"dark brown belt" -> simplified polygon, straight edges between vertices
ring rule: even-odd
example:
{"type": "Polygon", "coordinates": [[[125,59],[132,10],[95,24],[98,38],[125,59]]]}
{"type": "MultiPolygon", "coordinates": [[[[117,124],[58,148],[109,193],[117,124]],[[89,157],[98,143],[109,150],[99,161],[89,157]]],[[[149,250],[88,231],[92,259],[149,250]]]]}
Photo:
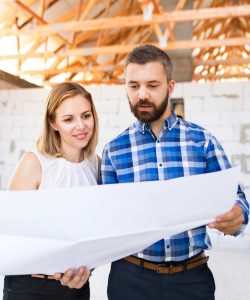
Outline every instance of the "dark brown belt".
{"type": "Polygon", "coordinates": [[[53,275],[49,275],[39,274],[32,274],[31,277],[41,279],[55,279],[53,275]]]}
{"type": "Polygon", "coordinates": [[[165,262],[167,263],[159,263],[161,264],[146,261],[142,259],[132,256],[125,257],[124,259],[129,262],[142,267],[150,270],[155,271],[158,273],[170,274],[192,269],[197,267],[207,262],[209,258],[208,255],[206,258],[204,251],[198,255],[182,263],[182,262],[178,263],[178,262],[171,263],[165,262]]]}

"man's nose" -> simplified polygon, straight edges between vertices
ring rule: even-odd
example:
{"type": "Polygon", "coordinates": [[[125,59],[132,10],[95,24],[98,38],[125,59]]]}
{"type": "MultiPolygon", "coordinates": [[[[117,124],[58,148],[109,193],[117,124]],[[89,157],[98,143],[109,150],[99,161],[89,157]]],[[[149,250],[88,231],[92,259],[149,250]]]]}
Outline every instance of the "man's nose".
{"type": "Polygon", "coordinates": [[[147,88],[142,86],[141,86],[139,90],[139,94],[138,95],[139,99],[148,99],[149,98],[149,94],[147,88]]]}

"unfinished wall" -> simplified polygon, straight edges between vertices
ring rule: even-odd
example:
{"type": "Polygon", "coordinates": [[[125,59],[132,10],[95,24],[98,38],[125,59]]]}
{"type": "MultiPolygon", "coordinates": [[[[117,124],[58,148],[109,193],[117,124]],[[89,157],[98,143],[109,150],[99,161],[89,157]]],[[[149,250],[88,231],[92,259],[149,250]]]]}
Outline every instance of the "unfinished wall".
{"type": "MultiPolygon", "coordinates": [[[[233,165],[239,165],[241,169],[241,183],[244,187],[249,199],[250,199],[250,82],[239,82],[235,83],[214,83],[208,84],[178,83],[173,98],[183,98],[185,107],[185,119],[199,124],[206,128],[216,136],[223,146],[229,158],[233,165]]],[[[5,189],[7,184],[8,179],[21,154],[25,151],[33,147],[34,141],[38,133],[42,114],[44,101],[49,91],[44,89],[18,89],[14,90],[4,90],[0,91],[0,189],[5,189]]],[[[96,152],[101,155],[104,144],[125,129],[134,119],[130,112],[123,86],[92,86],[87,89],[92,93],[96,105],[100,120],[100,141],[96,152]]],[[[230,237],[223,238],[223,243],[218,233],[212,233],[213,237],[217,244],[227,245],[232,245],[236,247],[250,247],[250,235],[248,231],[238,240],[237,243],[231,241],[230,237]]]]}

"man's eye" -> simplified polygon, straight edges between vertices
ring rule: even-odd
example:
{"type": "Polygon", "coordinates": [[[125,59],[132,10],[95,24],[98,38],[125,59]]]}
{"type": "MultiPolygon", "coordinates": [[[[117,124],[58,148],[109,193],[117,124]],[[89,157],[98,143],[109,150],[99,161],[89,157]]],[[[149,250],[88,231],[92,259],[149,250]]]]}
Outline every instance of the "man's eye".
{"type": "Polygon", "coordinates": [[[71,122],[71,119],[66,119],[63,121],[67,123],[71,122]]]}
{"type": "Polygon", "coordinates": [[[159,86],[157,85],[151,85],[148,87],[153,88],[157,88],[159,86]]]}
{"type": "Polygon", "coordinates": [[[138,85],[130,85],[130,88],[134,89],[138,88],[138,85]]]}

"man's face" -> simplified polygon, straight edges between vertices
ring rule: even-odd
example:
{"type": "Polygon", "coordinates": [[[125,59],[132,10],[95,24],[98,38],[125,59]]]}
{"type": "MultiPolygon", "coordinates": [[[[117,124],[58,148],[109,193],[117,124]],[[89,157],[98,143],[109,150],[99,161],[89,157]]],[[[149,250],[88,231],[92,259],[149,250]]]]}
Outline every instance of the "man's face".
{"type": "Polygon", "coordinates": [[[174,83],[172,80],[168,85],[166,74],[164,68],[160,62],[150,62],[143,65],[132,63],[127,66],[126,73],[126,84],[127,92],[129,103],[131,110],[137,119],[145,123],[150,123],[156,121],[162,117],[166,112],[168,101],[169,95],[171,95],[174,87],[174,83]]]}

